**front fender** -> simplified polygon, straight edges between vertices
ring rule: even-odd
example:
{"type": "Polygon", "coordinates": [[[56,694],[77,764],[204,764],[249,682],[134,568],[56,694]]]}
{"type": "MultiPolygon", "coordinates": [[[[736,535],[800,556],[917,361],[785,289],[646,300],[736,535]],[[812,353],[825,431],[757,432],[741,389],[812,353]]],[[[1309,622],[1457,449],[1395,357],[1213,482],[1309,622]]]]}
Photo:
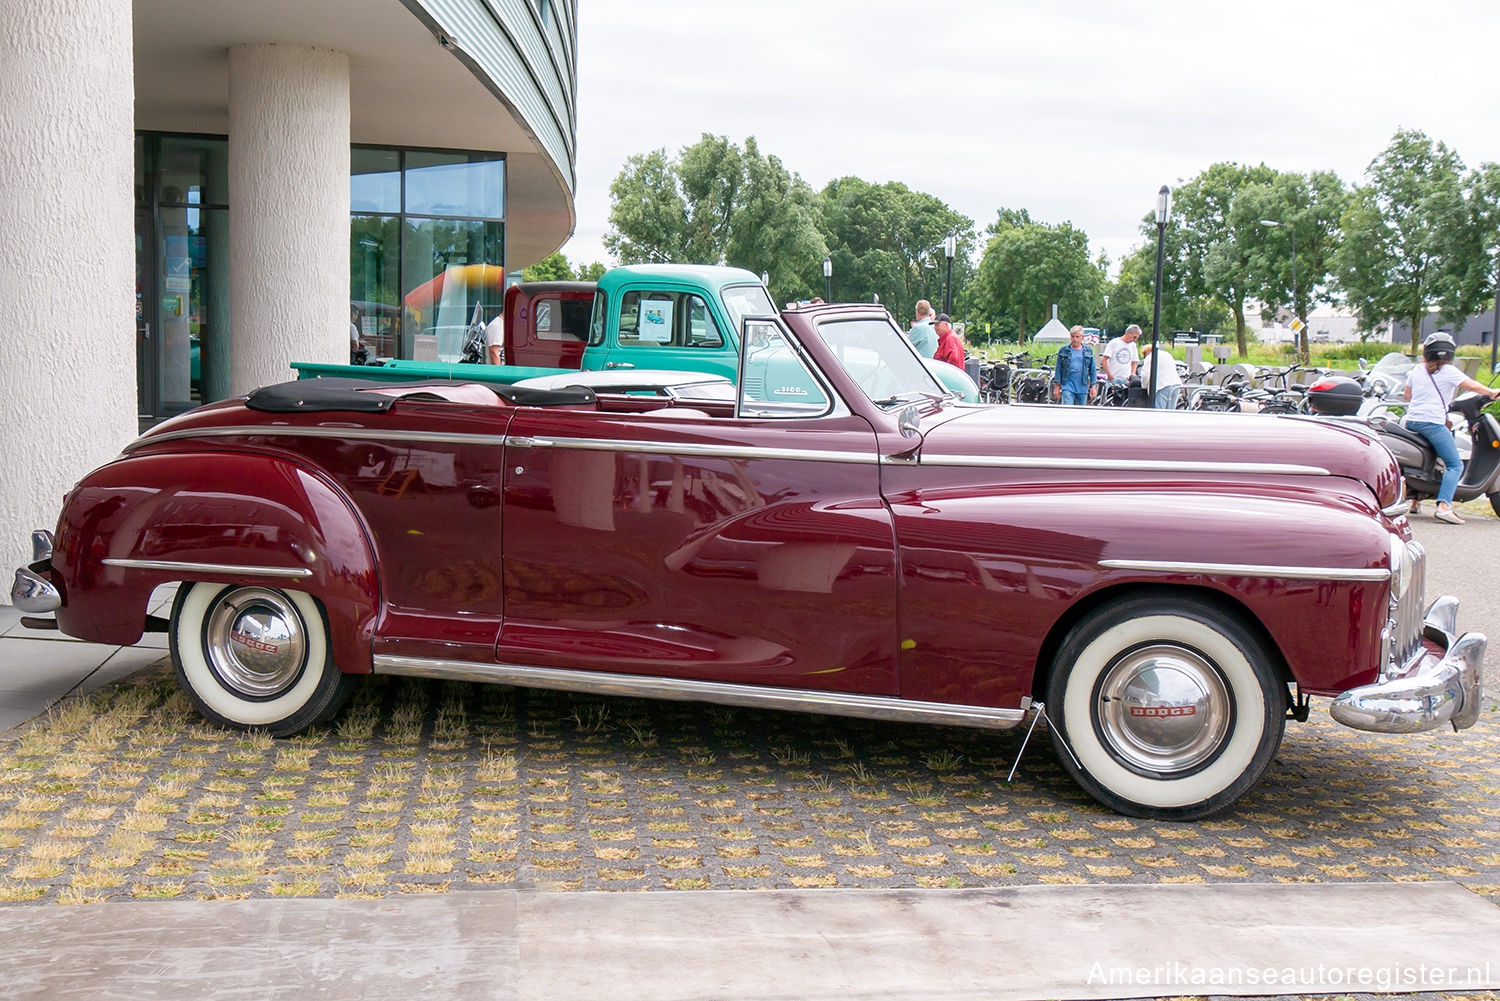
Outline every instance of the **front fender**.
{"type": "Polygon", "coordinates": [[[1339,485],[1215,483],[1039,482],[1040,477],[999,488],[948,488],[891,497],[901,561],[902,695],[932,700],[1013,706],[1033,692],[1033,679],[1055,653],[1056,637],[1100,602],[1134,588],[1180,588],[1182,593],[1215,593],[1254,619],[1285,661],[1294,678],[1308,690],[1339,691],[1372,678],[1379,665],[1379,637],[1387,610],[1390,531],[1353,489],[1339,485]],[[1264,573],[1270,567],[1347,569],[1369,579],[1308,578],[1264,573]]]}
{"type": "Polygon", "coordinates": [[[180,581],[206,581],[304,590],[318,598],[327,612],[336,664],[345,672],[368,673],[371,668],[371,642],[380,593],[373,552],[364,526],[342,493],[321,477],[283,458],[230,452],[178,452],[128,456],[90,473],[65,499],[52,563],[64,597],[56,616],[61,630],[79,638],[111,644],[130,644],[140,640],[151,590],[162,584],[180,581]]]}

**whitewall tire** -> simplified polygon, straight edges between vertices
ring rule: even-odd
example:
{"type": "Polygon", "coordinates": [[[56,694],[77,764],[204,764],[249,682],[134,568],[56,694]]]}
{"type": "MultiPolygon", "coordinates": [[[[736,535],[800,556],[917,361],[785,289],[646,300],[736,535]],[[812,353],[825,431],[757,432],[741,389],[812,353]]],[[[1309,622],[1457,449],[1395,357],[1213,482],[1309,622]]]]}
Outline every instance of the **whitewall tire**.
{"type": "Polygon", "coordinates": [[[1153,596],[1112,601],[1094,610],[1072,630],[1060,648],[1048,680],[1046,706],[1063,764],[1087,793],[1118,812],[1151,819],[1194,820],[1222,811],[1248,791],[1265,773],[1279,745],[1287,710],[1287,688],[1266,648],[1255,633],[1218,608],[1189,598],[1179,600],[1153,596]]]}
{"type": "Polygon", "coordinates": [[[333,716],[346,700],[353,682],[333,664],[326,620],[318,602],[305,592],[196,582],[182,585],[172,608],[169,636],[171,656],[178,679],[202,714],[216,722],[233,727],[262,729],[276,736],[290,736],[333,716]]]}

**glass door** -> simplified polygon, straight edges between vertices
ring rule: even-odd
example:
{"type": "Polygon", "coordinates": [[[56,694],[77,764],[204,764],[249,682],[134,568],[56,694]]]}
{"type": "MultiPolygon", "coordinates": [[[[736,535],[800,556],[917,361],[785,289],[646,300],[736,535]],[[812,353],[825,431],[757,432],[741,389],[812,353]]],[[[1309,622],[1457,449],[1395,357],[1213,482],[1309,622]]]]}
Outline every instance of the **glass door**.
{"type": "Polygon", "coordinates": [[[143,431],[155,422],[158,405],[157,352],[155,334],[159,330],[156,313],[157,301],[155,275],[156,245],[150,208],[137,208],[135,216],[136,266],[136,298],[135,311],[138,412],[140,427],[143,431]]]}

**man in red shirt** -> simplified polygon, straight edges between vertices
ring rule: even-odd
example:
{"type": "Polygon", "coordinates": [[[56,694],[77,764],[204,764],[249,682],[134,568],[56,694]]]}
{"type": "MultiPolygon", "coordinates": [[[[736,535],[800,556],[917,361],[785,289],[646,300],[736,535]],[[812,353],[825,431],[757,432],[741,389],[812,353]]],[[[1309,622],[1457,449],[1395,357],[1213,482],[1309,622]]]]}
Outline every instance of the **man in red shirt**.
{"type": "Polygon", "coordinates": [[[946,362],[961,369],[964,367],[965,354],[962,342],[953,329],[949,315],[941,312],[937,317],[935,326],[939,342],[933,359],[946,362]]]}

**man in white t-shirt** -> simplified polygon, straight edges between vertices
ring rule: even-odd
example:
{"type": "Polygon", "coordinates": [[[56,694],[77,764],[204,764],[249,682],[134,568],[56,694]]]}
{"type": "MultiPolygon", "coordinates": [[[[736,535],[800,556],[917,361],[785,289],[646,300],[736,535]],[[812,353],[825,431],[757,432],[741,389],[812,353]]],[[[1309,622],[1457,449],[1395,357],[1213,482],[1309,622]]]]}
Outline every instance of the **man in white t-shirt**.
{"type": "Polygon", "coordinates": [[[503,310],[496,312],[495,316],[486,324],[484,331],[487,348],[487,359],[489,364],[500,365],[505,363],[504,354],[504,333],[503,310]]]}
{"type": "Polygon", "coordinates": [[[1463,524],[1462,520],[1450,505],[1464,468],[1453,435],[1447,425],[1447,411],[1458,391],[1467,390],[1486,394],[1493,399],[1500,395],[1500,387],[1491,389],[1467,377],[1451,363],[1457,347],[1450,333],[1438,330],[1423,342],[1423,362],[1413,366],[1408,373],[1403,395],[1410,403],[1405,418],[1405,427],[1427,439],[1445,466],[1437,497],[1435,519],[1452,524],[1463,524]]]}
{"type": "Polygon", "coordinates": [[[1156,376],[1156,392],[1153,405],[1157,409],[1175,409],[1181,384],[1175,360],[1165,347],[1158,345],[1154,351],[1148,347],[1139,370],[1142,385],[1149,387],[1152,367],[1160,366],[1156,376]]]}
{"type": "Polygon", "coordinates": [[[1132,324],[1126,328],[1124,333],[1108,342],[1102,354],[1101,360],[1105,377],[1110,381],[1123,384],[1132,375],[1136,374],[1139,357],[1139,351],[1135,343],[1142,333],[1138,325],[1132,324]]]}

